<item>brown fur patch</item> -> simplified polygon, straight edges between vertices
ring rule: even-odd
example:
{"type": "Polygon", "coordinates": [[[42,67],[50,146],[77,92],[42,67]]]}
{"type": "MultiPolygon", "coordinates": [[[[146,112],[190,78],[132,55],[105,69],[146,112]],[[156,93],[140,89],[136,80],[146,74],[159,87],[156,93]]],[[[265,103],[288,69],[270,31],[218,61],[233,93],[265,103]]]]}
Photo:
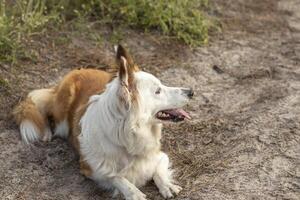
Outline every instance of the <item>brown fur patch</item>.
{"type": "Polygon", "coordinates": [[[112,78],[112,74],[108,73],[104,71],[92,69],[81,69],[79,70],[74,70],[67,74],[58,86],[56,87],[55,96],[52,103],[53,107],[52,113],[51,113],[56,123],[58,123],[65,119],[68,121],[69,128],[70,132],[70,136],[73,137],[73,133],[74,129],[73,127],[75,118],[77,118],[76,114],[75,114],[78,108],[84,105],[88,102],[90,96],[98,93],[104,89],[106,85],[112,78]]]}
{"type": "Polygon", "coordinates": [[[81,158],[80,159],[80,173],[85,176],[88,177],[90,177],[92,174],[92,170],[90,166],[81,158]]]}
{"type": "Polygon", "coordinates": [[[89,103],[87,103],[85,104],[80,106],[76,111],[75,116],[73,122],[73,130],[72,134],[69,135],[69,140],[73,147],[75,148],[76,152],[80,154],[80,146],[79,142],[78,137],[79,136],[81,132],[81,128],[79,124],[81,118],[85,112],[89,105],[89,103]]]}
{"type": "Polygon", "coordinates": [[[62,81],[57,87],[56,92],[56,97],[53,102],[53,105],[57,105],[56,109],[54,109],[55,112],[53,114],[56,122],[60,120],[67,119],[69,127],[69,141],[72,145],[76,152],[80,157],[80,170],[82,174],[86,176],[90,176],[92,172],[88,164],[83,160],[82,155],[80,155],[80,146],[78,138],[80,131],[79,121],[89,105],[88,102],[90,96],[101,93],[104,89],[106,85],[112,78],[114,75],[103,71],[91,69],[81,69],[79,70],[75,70],[69,73],[62,81]]]}

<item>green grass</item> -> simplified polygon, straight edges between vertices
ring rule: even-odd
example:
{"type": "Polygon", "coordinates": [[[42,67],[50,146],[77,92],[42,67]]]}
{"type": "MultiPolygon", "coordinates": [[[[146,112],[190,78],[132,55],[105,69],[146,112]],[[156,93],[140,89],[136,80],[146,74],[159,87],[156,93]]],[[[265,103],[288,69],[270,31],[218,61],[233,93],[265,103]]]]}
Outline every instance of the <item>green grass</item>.
{"type": "Polygon", "coordinates": [[[59,17],[57,13],[51,12],[47,12],[47,8],[44,0],[33,0],[15,1],[18,3],[6,3],[9,1],[0,0],[0,61],[5,62],[9,62],[13,63],[17,62],[17,60],[28,56],[25,50],[24,51],[26,41],[29,37],[35,34],[39,34],[45,30],[45,26],[55,21],[59,21],[59,17]]]}
{"type": "Polygon", "coordinates": [[[144,29],[145,31],[156,29],[160,31],[165,35],[174,37],[181,40],[185,43],[192,46],[196,46],[204,44],[208,42],[208,31],[210,23],[205,16],[202,10],[208,6],[208,0],[173,0],[169,1],[159,0],[114,0],[99,1],[100,10],[107,22],[122,24],[144,29]]]}
{"type": "MultiPolygon", "coordinates": [[[[26,41],[34,35],[42,34],[47,31],[50,25],[68,22],[73,28],[79,32],[89,31],[87,24],[88,21],[97,21],[114,27],[114,30],[119,30],[119,27],[132,27],[141,29],[145,31],[158,31],[162,34],[182,41],[189,46],[198,46],[208,42],[208,33],[212,23],[203,11],[208,9],[209,0],[172,0],[168,1],[162,0],[24,0],[20,1],[8,0],[0,0],[0,62],[5,62],[14,63],[25,57],[31,57],[25,49],[26,41]]],[[[110,42],[115,43],[120,41],[124,37],[118,31],[114,31],[110,38],[110,42]]],[[[93,33],[92,38],[99,44],[103,42],[103,37],[93,33]]]]}

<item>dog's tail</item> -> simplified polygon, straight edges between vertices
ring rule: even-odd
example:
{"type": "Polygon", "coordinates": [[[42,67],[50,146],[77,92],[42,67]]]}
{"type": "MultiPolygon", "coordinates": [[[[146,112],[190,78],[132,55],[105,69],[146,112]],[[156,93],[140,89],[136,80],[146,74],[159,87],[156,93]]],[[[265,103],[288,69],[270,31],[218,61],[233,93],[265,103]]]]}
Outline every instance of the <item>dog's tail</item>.
{"type": "Polygon", "coordinates": [[[40,140],[45,141],[50,141],[52,134],[48,123],[47,114],[51,106],[51,102],[53,97],[53,89],[38,89],[40,90],[35,90],[29,93],[26,99],[19,104],[14,110],[13,112],[15,119],[19,126],[22,140],[27,144],[40,140]]]}

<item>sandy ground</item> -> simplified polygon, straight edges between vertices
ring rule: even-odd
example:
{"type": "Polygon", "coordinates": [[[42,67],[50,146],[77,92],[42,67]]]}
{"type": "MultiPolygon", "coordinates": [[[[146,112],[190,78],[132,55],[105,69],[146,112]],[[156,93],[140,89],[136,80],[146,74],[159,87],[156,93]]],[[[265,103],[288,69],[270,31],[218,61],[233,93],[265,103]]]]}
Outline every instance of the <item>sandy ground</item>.
{"type": "MultiPolygon", "coordinates": [[[[185,189],[176,199],[180,200],[217,199],[300,199],[300,67],[300,0],[263,0],[244,0],[230,1],[214,0],[215,12],[224,26],[222,34],[214,36],[208,46],[191,50],[176,44],[167,44],[158,42],[151,36],[129,31],[125,42],[142,68],[155,74],[165,83],[170,85],[189,86],[195,89],[196,96],[187,109],[193,115],[193,120],[183,123],[166,125],[163,132],[163,149],[170,155],[178,182],[185,189]]],[[[80,175],[76,158],[68,144],[64,140],[56,139],[47,144],[41,144],[30,147],[24,145],[20,142],[16,126],[8,122],[7,111],[2,104],[2,118],[0,136],[0,199],[53,200],[76,199],[111,199],[110,194],[98,188],[96,184],[80,175]]],[[[101,59],[114,56],[109,48],[96,48],[79,39],[74,38],[67,49],[82,49],[79,53],[70,52],[63,54],[63,48],[51,55],[48,62],[40,63],[48,77],[41,76],[37,77],[34,73],[24,75],[24,93],[30,89],[48,85],[77,64],[102,63],[101,59]],[[60,55],[68,55],[62,60],[60,55]]],[[[152,182],[142,189],[151,200],[162,199],[152,182]]],[[[11,99],[17,99],[12,95],[11,99]]]]}

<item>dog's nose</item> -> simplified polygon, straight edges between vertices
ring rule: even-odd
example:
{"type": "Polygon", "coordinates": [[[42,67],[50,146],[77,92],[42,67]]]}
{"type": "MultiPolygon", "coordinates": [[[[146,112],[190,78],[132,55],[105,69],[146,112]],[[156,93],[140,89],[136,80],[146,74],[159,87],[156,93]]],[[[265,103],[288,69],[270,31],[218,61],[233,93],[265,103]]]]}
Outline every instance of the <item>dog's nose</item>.
{"type": "Polygon", "coordinates": [[[191,89],[183,89],[184,94],[185,94],[190,98],[192,98],[194,96],[194,92],[193,89],[189,88],[191,89]]]}
{"type": "Polygon", "coordinates": [[[194,92],[193,89],[190,89],[187,95],[188,95],[189,98],[192,98],[194,96],[194,92]]]}

